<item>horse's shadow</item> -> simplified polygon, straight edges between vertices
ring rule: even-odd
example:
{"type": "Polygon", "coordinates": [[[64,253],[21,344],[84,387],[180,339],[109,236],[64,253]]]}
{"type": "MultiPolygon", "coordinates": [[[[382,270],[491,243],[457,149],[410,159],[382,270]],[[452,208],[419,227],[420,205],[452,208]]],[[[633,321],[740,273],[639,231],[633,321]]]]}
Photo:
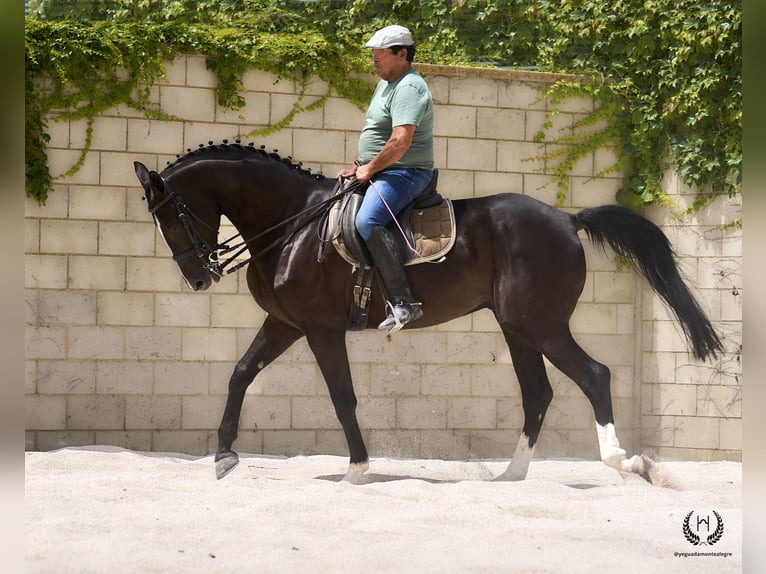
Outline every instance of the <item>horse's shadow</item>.
{"type": "MultiPolygon", "coordinates": [[[[424,482],[431,484],[456,484],[466,482],[493,482],[513,484],[511,481],[496,481],[491,478],[485,478],[437,479],[419,476],[405,475],[392,475],[376,473],[365,473],[359,480],[357,484],[359,486],[371,484],[385,483],[412,480],[424,482]]],[[[571,488],[581,490],[586,490],[599,487],[602,485],[583,483],[572,483],[563,485],[571,488]]],[[[315,476],[315,480],[323,480],[331,482],[341,482],[344,476],[341,474],[315,476]]]]}

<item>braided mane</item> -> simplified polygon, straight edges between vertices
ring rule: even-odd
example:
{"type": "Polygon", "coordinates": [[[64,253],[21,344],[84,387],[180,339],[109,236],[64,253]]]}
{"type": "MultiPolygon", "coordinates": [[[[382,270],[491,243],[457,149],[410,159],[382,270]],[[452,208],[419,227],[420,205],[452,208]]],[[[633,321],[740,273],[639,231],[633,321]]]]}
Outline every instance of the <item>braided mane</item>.
{"type": "Polygon", "coordinates": [[[325,176],[321,173],[313,174],[310,169],[304,169],[301,162],[293,162],[291,156],[281,157],[276,149],[271,152],[266,152],[264,144],[256,148],[252,142],[242,146],[240,139],[231,145],[225,138],[219,145],[209,141],[207,146],[201,143],[197,149],[187,149],[187,153],[183,156],[177,155],[175,161],[168,164],[163,173],[190,162],[199,159],[215,154],[228,155],[235,157],[243,157],[252,154],[278,162],[305,175],[318,180],[324,180],[325,176]]]}

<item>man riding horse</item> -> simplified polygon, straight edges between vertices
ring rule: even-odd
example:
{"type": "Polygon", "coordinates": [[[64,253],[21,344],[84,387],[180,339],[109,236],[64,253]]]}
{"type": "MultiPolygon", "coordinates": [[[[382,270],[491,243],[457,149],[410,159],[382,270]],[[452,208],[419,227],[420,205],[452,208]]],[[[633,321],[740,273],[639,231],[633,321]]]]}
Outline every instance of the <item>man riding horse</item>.
{"type": "Polygon", "coordinates": [[[355,176],[360,183],[370,182],[356,219],[357,230],[365,241],[386,291],[388,300],[388,317],[377,327],[390,333],[423,316],[421,304],[413,296],[404,269],[404,258],[396,239],[386,227],[410,202],[423,192],[433,177],[433,107],[431,94],[424,80],[412,66],[415,50],[413,39],[408,29],[398,25],[390,25],[376,32],[365,45],[371,49],[375,71],[381,79],[373,94],[360,137],[355,165],[339,171],[338,176],[348,177],[355,176]]]}

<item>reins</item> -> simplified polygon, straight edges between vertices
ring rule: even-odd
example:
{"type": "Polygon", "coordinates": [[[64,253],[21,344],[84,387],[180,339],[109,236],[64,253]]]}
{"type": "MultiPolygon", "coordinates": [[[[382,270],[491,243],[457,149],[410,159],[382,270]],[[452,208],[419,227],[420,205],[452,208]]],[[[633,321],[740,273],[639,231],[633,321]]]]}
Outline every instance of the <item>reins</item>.
{"type": "Polygon", "coordinates": [[[213,232],[218,232],[189,208],[181,197],[177,196],[168,183],[163,179],[167,196],[148,210],[153,215],[168,202],[173,202],[180,220],[193,246],[182,253],[173,255],[173,261],[179,261],[195,253],[207,269],[221,277],[225,274],[231,274],[255,259],[257,259],[278,246],[283,245],[293,237],[297,232],[326,211],[329,205],[340,200],[351,191],[353,186],[339,192],[340,178],[330,197],[297,213],[290,216],[254,236],[243,240],[233,245],[227,245],[242,235],[238,233],[219,243],[214,248],[207,243],[197,229],[194,223],[199,223],[213,232]],[[249,249],[247,245],[303,217],[307,218],[286,234],[279,237],[268,245],[246,259],[229,268],[236,258],[249,249]],[[220,256],[236,251],[223,261],[219,261],[220,256]]]}

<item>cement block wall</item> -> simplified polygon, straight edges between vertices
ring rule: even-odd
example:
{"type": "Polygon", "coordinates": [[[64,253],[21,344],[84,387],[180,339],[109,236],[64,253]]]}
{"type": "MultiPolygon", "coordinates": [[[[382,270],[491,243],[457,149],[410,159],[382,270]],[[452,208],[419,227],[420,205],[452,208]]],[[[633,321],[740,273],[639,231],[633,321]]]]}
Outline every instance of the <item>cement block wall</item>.
{"type": "MultiPolygon", "coordinates": [[[[248,138],[246,134],[282,119],[298,99],[299,85],[256,70],[245,75],[246,108],[226,111],[215,102],[215,78],[200,56],[185,56],[168,63],[166,79],[152,89],[153,103],[179,120],[151,121],[124,106],[96,118],[92,148],[81,170],[71,178],[60,177],[75,161],[85,142],[85,122],[51,122],[49,159],[56,186],[44,207],[28,200],[26,244],[27,329],[26,336],[26,448],[46,450],[68,445],[111,444],[134,449],[205,454],[213,452],[231,370],[256,333],[264,315],[248,294],[242,270],[204,293],[194,293],[186,288],[146,209],[132,165],[137,160],[158,171],[188,148],[221,139],[254,141],[330,176],[353,160],[364,113],[342,98],[331,97],[321,109],[299,114],[288,128],[263,138],[248,138]]],[[[611,369],[615,414],[622,444],[632,451],[650,449],[665,457],[700,460],[741,457],[741,379],[737,354],[741,339],[741,244],[739,231],[721,231],[719,227],[741,216],[729,200],[716,202],[684,221],[674,221],[665,210],[650,210],[649,216],[668,232],[705,310],[725,334],[728,353],[715,364],[701,365],[691,360],[666,309],[634,273],[617,269],[611,257],[592,250],[586,239],[587,283],[572,321],[573,333],[586,350],[611,369]]],[[[489,312],[483,311],[434,328],[398,333],[390,339],[373,331],[347,335],[361,423],[372,456],[448,458],[509,458],[523,422],[518,385],[503,337],[489,312]]],[[[557,188],[540,157],[552,142],[534,142],[548,106],[539,91],[556,78],[545,74],[420,66],[435,98],[435,159],[440,172],[440,191],[454,200],[514,190],[554,204],[557,188]]],[[[318,369],[305,341],[300,341],[259,376],[248,391],[236,448],[243,452],[275,454],[346,453],[345,442],[318,369]]],[[[591,406],[576,385],[548,364],[555,395],[535,455],[599,458],[591,406]]],[[[609,153],[597,152],[576,164],[564,208],[570,210],[613,202],[620,177],[594,177],[610,160],[609,153]]],[[[589,100],[573,100],[561,105],[551,136],[565,131],[595,104],[589,100]]],[[[682,204],[692,197],[670,173],[665,190],[682,204]]],[[[309,85],[307,103],[325,93],[327,86],[317,79],[309,85]]]]}

